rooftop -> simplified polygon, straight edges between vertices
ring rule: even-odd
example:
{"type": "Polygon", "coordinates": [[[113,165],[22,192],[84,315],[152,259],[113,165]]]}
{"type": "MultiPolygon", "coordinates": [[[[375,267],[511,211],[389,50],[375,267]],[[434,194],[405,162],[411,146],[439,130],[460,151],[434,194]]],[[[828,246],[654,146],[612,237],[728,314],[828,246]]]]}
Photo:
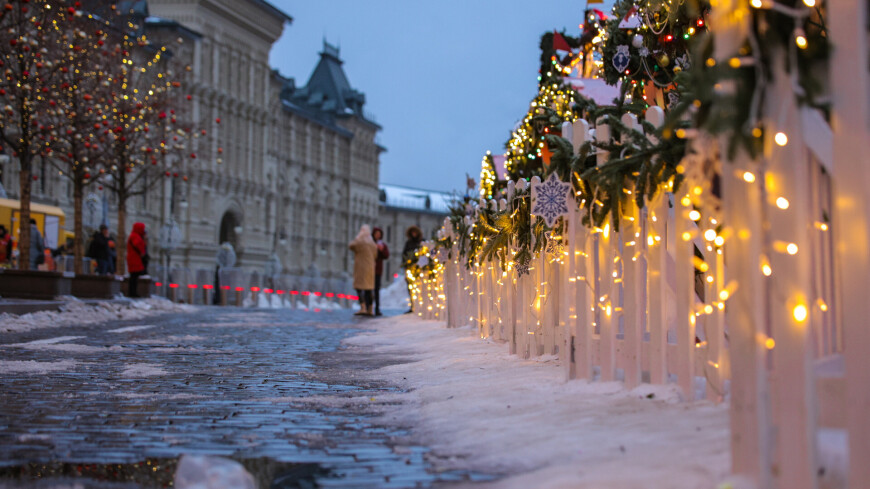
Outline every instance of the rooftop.
{"type": "Polygon", "coordinates": [[[380,198],[380,202],[387,207],[389,207],[441,214],[448,214],[450,205],[456,198],[452,193],[429,190],[386,184],[379,184],[380,198]]]}

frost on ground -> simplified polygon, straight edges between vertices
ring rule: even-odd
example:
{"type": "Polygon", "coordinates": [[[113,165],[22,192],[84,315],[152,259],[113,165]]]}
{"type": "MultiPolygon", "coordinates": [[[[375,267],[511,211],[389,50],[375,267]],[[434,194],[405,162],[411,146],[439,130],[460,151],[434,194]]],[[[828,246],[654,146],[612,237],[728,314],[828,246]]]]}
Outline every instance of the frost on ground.
{"type": "Polygon", "coordinates": [[[163,365],[144,363],[127,364],[121,374],[121,376],[127,378],[137,378],[153,376],[161,376],[169,374],[165,369],[161,368],[163,365]]]}
{"type": "Polygon", "coordinates": [[[71,360],[64,360],[53,362],[25,361],[8,361],[0,360],[0,371],[7,373],[15,373],[44,374],[54,372],[63,372],[72,371],[78,362],[71,360]]]}
{"type": "Polygon", "coordinates": [[[64,302],[59,311],[42,311],[18,316],[5,313],[0,314],[0,332],[23,332],[47,328],[98,323],[113,320],[125,320],[136,319],[169,312],[183,312],[195,310],[193,306],[173,303],[163,298],[155,297],[128,302],[100,302],[94,305],[90,305],[71,297],[63,297],[64,302]]]}
{"type": "Polygon", "coordinates": [[[470,328],[446,329],[444,323],[407,317],[387,318],[369,324],[376,330],[347,339],[346,344],[371,354],[406,355],[412,351],[411,363],[393,365],[374,371],[372,375],[409,389],[405,404],[392,407],[382,419],[386,423],[415,427],[415,432],[443,458],[436,462],[446,468],[462,468],[506,476],[488,487],[511,488],[600,488],[605,489],[651,487],[695,489],[715,487],[728,473],[730,463],[727,407],[704,402],[680,403],[676,386],[644,386],[629,392],[618,382],[563,381],[563,370],[554,356],[524,361],[508,354],[506,346],[480,340],[470,328]]]}

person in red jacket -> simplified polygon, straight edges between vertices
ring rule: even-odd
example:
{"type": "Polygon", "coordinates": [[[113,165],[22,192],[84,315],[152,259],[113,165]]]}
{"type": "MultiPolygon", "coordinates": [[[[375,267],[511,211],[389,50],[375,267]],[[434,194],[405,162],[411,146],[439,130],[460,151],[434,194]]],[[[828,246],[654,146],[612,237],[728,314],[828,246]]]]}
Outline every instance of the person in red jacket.
{"type": "Polygon", "coordinates": [[[383,268],[383,263],[385,259],[389,258],[389,250],[387,245],[383,240],[383,231],[381,228],[375,227],[372,232],[372,237],[377,246],[378,250],[375,267],[375,276],[374,303],[375,309],[374,313],[377,317],[382,315],[380,309],[380,292],[382,280],[383,268]]]}
{"type": "Polygon", "coordinates": [[[128,271],[130,276],[129,281],[128,293],[129,297],[140,297],[137,288],[139,277],[147,273],[148,258],[147,249],[147,239],[144,223],[138,222],[133,225],[132,231],[127,240],[127,245],[126,260],[128,271]]]}

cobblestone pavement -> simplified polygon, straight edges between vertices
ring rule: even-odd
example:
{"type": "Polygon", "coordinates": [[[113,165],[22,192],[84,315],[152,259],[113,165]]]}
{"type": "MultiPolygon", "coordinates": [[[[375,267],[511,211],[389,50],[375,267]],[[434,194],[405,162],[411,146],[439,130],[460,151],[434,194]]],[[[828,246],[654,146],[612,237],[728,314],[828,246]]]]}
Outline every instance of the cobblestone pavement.
{"type": "Polygon", "coordinates": [[[455,482],[492,479],[482,474],[433,471],[431,451],[412,443],[406,431],[374,425],[373,417],[396,397],[396,388],[358,379],[354,372],[402,361],[337,351],[341,340],[365,324],[348,311],[320,312],[202,308],[195,313],[160,316],[141,320],[0,335],[0,461],[0,487],[64,487],[135,488],[170,487],[177,459],[181,454],[203,454],[230,457],[241,462],[256,476],[262,488],[329,487],[443,487],[455,482]]]}

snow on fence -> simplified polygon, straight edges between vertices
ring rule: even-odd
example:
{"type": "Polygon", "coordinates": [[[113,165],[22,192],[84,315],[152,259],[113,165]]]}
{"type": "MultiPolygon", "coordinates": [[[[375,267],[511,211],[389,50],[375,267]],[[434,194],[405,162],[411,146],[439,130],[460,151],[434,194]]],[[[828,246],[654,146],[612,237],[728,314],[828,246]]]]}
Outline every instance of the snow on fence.
{"type": "MultiPolygon", "coordinates": [[[[689,179],[678,194],[664,192],[644,208],[626,212],[618,233],[609,227],[590,229],[581,222],[575,205],[570,212],[561,244],[533,257],[528,274],[518,274],[515,266],[503,271],[499,263],[476,260],[469,270],[455,247],[451,259],[441,255],[441,273],[421,276],[411,296],[421,317],[445,320],[449,327],[475,324],[481,337],[507,342],[511,353],[526,357],[557,353],[564,364],[567,378],[622,380],[629,389],[643,382],[658,384],[677,382],[687,399],[695,398],[702,377],[705,398],[718,402],[730,395],[733,472],[748,476],[762,487],[818,488],[821,429],[840,429],[849,433],[850,488],[870,487],[870,472],[863,467],[870,454],[867,435],[866,404],[852,401],[867,399],[868,341],[865,318],[840,306],[845,291],[835,288],[837,274],[851,276],[853,285],[867,280],[851,268],[858,262],[867,273],[866,248],[853,254],[850,263],[836,253],[837,247],[854,249],[854,238],[833,227],[850,220],[836,210],[832,189],[857,175],[836,173],[830,148],[836,135],[818,114],[797,107],[785,86],[784,107],[773,107],[773,113],[789,113],[789,145],[772,151],[764,164],[746,159],[720,163],[721,190],[700,221],[687,195],[698,184],[689,179]]],[[[585,120],[565,124],[562,133],[577,147],[590,138],[609,139],[608,127],[600,125],[593,131],[585,120]]],[[[526,182],[509,182],[507,203],[480,202],[513,210],[513,188],[526,182]]],[[[656,126],[664,122],[660,110],[652,107],[645,118],[656,126]]],[[[852,309],[867,310],[866,289],[862,289],[863,301],[852,301],[852,309]]],[[[867,202],[855,188],[851,198],[867,202]]],[[[447,221],[442,233],[453,233],[447,221]]],[[[629,117],[623,123],[640,127],[629,117]]]]}

